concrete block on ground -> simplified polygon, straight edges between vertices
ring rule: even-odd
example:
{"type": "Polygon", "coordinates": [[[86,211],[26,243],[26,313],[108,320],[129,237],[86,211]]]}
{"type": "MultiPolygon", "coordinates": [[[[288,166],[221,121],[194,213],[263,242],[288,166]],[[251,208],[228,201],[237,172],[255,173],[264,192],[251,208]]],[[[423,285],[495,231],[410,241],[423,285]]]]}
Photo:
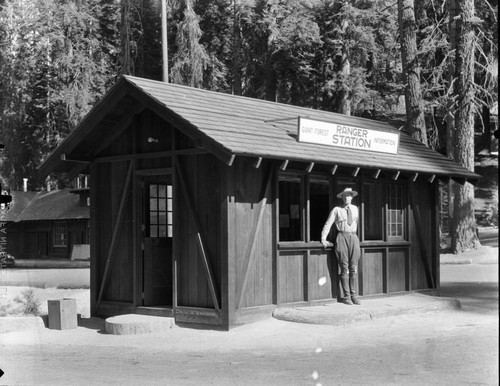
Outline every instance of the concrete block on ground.
{"type": "Polygon", "coordinates": [[[76,299],[64,298],[65,299],[52,300],[48,300],[48,328],[53,329],[60,330],[75,329],[78,327],[77,314],[77,303],[76,299]]]}
{"type": "Polygon", "coordinates": [[[174,318],[148,315],[134,314],[126,314],[107,318],[105,321],[105,332],[109,334],[122,335],[157,333],[168,332],[174,327],[175,323],[174,318]]]}

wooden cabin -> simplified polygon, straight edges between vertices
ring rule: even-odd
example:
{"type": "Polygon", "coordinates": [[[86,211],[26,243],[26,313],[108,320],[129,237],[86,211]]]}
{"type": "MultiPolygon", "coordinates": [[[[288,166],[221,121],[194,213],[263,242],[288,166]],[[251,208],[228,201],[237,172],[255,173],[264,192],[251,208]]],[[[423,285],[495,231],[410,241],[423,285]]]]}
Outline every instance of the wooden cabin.
{"type": "Polygon", "coordinates": [[[359,271],[360,296],[365,297],[434,289],[439,287],[438,180],[476,181],[479,177],[385,123],[332,113],[125,76],[104,97],[40,167],[40,173],[62,172],[71,177],[83,172],[90,172],[91,232],[91,311],[93,315],[107,316],[128,313],[174,316],[177,324],[202,325],[225,329],[271,315],[275,308],[336,302],[338,295],[336,259],[332,250],[323,249],[319,241],[322,227],[331,209],[337,202],[336,194],[348,185],[359,192],[354,202],[360,209],[360,236],[362,252],[359,271]],[[320,142],[332,127],[338,135],[357,136],[348,146],[320,142]]]}
{"type": "Polygon", "coordinates": [[[17,259],[70,259],[74,258],[85,259],[89,254],[89,225],[90,209],[88,201],[89,195],[89,189],[62,189],[58,190],[34,192],[30,191],[15,191],[11,193],[13,198],[9,209],[6,213],[6,225],[7,243],[6,250],[17,259]]]}

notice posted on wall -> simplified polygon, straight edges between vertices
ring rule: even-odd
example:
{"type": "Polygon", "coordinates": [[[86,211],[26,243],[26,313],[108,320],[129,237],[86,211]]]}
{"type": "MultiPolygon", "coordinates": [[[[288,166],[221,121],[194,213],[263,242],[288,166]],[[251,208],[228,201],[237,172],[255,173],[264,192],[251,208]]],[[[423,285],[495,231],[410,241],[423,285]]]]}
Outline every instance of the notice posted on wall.
{"type": "Polygon", "coordinates": [[[399,133],[381,131],[345,125],[346,124],[332,123],[314,120],[299,117],[298,122],[298,141],[303,142],[319,144],[384,153],[397,154],[399,145],[399,133]]]}

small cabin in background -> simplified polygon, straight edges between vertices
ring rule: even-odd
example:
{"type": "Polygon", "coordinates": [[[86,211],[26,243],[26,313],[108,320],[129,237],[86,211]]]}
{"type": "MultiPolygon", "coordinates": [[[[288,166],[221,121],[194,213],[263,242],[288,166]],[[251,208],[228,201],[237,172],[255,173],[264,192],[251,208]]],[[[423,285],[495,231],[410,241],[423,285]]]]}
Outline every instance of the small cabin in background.
{"type": "Polygon", "coordinates": [[[337,265],[333,250],[323,248],[320,242],[321,229],[337,199],[335,195],[347,186],[359,192],[354,202],[360,209],[359,235],[362,252],[359,269],[359,293],[364,297],[432,290],[439,288],[439,180],[476,183],[478,176],[385,123],[344,115],[125,76],[112,88],[40,167],[41,175],[60,171],[70,178],[81,173],[90,173],[91,221],[91,311],[93,315],[109,316],[127,313],[173,316],[177,324],[202,325],[225,329],[271,315],[275,308],[335,302],[339,295],[337,265]]]}
{"type": "Polygon", "coordinates": [[[6,213],[7,233],[7,252],[17,259],[51,259],[55,258],[68,259],[90,259],[89,243],[90,239],[89,228],[90,209],[89,196],[89,188],[77,188],[48,191],[33,192],[27,191],[18,191],[10,192],[13,198],[9,209],[6,213]]]}

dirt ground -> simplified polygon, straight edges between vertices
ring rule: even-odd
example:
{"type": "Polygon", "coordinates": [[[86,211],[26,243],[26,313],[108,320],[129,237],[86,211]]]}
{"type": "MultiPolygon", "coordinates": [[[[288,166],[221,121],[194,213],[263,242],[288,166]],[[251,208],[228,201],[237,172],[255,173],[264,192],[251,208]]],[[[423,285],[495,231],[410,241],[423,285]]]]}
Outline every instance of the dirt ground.
{"type": "MultiPolygon", "coordinates": [[[[103,320],[83,318],[78,329],[61,331],[44,328],[0,334],[0,368],[6,373],[0,380],[0,385],[312,385],[431,385],[498,385],[498,263],[492,261],[498,258],[498,248],[483,248],[479,251],[471,251],[461,257],[473,263],[441,265],[443,291],[450,296],[458,297],[463,305],[462,311],[445,311],[393,317],[340,326],[315,325],[285,322],[271,318],[226,332],[175,327],[162,334],[128,335],[103,335],[103,320]]],[[[78,297],[85,303],[87,290],[57,290],[70,292],[54,293],[49,289],[39,292],[45,299],[53,296],[78,297]]],[[[78,308],[83,315],[87,311],[78,308]]]]}

